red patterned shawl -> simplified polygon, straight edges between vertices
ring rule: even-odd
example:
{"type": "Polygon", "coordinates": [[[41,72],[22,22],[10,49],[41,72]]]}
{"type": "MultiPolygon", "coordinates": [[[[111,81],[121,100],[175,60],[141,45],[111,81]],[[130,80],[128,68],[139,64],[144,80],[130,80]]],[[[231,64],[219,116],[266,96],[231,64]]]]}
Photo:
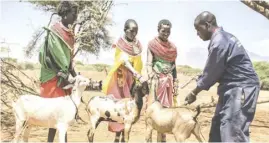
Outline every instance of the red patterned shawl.
{"type": "Polygon", "coordinates": [[[149,42],[148,46],[149,48],[154,54],[155,55],[163,59],[164,60],[171,62],[174,62],[176,60],[177,54],[177,49],[175,45],[169,41],[168,42],[164,42],[160,40],[157,37],[155,38],[149,42]]]}
{"type": "Polygon", "coordinates": [[[122,37],[120,38],[119,39],[116,44],[113,45],[113,47],[117,46],[119,48],[123,51],[130,55],[134,56],[139,55],[142,51],[142,46],[139,40],[135,40],[134,44],[129,43],[124,39],[122,37]],[[139,53],[135,53],[134,49],[133,51],[133,46],[135,46],[139,49],[139,53]]]}
{"type": "Polygon", "coordinates": [[[60,23],[62,22],[59,22],[55,24],[50,28],[59,35],[70,47],[71,48],[73,48],[75,42],[74,37],[74,36],[70,30],[69,30],[60,23]]]}

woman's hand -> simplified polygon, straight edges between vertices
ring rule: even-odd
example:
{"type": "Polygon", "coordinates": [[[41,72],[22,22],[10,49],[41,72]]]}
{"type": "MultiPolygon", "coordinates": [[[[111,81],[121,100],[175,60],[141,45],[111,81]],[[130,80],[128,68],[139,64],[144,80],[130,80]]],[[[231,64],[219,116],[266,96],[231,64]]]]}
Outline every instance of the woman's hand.
{"type": "Polygon", "coordinates": [[[146,78],[140,74],[136,73],[134,73],[135,78],[137,78],[138,79],[140,83],[142,83],[148,80],[146,79],[148,78],[146,78]]]}
{"type": "Polygon", "coordinates": [[[148,79],[143,76],[140,76],[140,78],[138,78],[139,82],[142,83],[146,82],[148,79]]]}

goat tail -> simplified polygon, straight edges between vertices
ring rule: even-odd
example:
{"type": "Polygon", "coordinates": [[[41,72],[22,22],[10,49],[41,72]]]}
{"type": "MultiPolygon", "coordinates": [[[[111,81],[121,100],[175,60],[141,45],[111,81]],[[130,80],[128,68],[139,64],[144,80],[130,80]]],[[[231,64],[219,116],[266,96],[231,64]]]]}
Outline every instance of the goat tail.
{"type": "Polygon", "coordinates": [[[199,104],[196,108],[197,113],[196,114],[193,118],[196,122],[197,118],[201,111],[201,108],[199,104]]]}

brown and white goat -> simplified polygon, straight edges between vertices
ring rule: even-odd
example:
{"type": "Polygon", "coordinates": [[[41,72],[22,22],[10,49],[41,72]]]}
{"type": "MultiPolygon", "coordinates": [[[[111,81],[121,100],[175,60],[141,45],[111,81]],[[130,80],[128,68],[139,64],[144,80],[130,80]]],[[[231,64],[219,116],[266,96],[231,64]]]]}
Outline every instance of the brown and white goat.
{"type": "Polygon", "coordinates": [[[88,132],[88,136],[89,142],[93,142],[94,134],[95,130],[100,122],[103,121],[110,121],[114,122],[123,123],[124,125],[124,140],[122,141],[128,142],[129,138],[130,131],[132,127],[132,125],[138,121],[143,104],[143,97],[148,94],[149,94],[149,89],[148,84],[149,83],[145,82],[141,84],[137,84],[133,87],[132,91],[134,99],[128,98],[117,100],[112,98],[108,95],[109,96],[95,96],[91,98],[87,106],[87,111],[89,115],[90,119],[90,128],[88,132]]]}
{"type": "Polygon", "coordinates": [[[189,108],[183,107],[178,107],[166,108],[162,107],[161,103],[157,101],[155,101],[147,108],[146,113],[145,119],[146,125],[146,142],[152,142],[152,133],[153,129],[158,131],[157,132],[157,142],[161,142],[161,134],[164,133],[173,134],[177,142],[182,142],[189,138],[192,133],[193,133],[199,142],[203,141],[201,137],[200,125],[198,121],[197,122],[197,117],[200,113],[200,106],[197,106],[196,111],[197,109],[197,113],[192,112],[189,108]]]}

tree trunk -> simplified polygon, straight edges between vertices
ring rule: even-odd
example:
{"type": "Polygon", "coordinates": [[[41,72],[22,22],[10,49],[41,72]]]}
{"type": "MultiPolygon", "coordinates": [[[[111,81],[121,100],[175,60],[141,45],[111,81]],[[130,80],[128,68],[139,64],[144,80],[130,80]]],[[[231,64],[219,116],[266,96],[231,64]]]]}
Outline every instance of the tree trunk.
{"type": "Polygon", "coordinates": [[[269,20],[269,1],[264,1],[258,0],[260,1],[246,0],[241,0],[241,2],[249,7],[253,10],[259,13],[265,17],[269,20]]]}

